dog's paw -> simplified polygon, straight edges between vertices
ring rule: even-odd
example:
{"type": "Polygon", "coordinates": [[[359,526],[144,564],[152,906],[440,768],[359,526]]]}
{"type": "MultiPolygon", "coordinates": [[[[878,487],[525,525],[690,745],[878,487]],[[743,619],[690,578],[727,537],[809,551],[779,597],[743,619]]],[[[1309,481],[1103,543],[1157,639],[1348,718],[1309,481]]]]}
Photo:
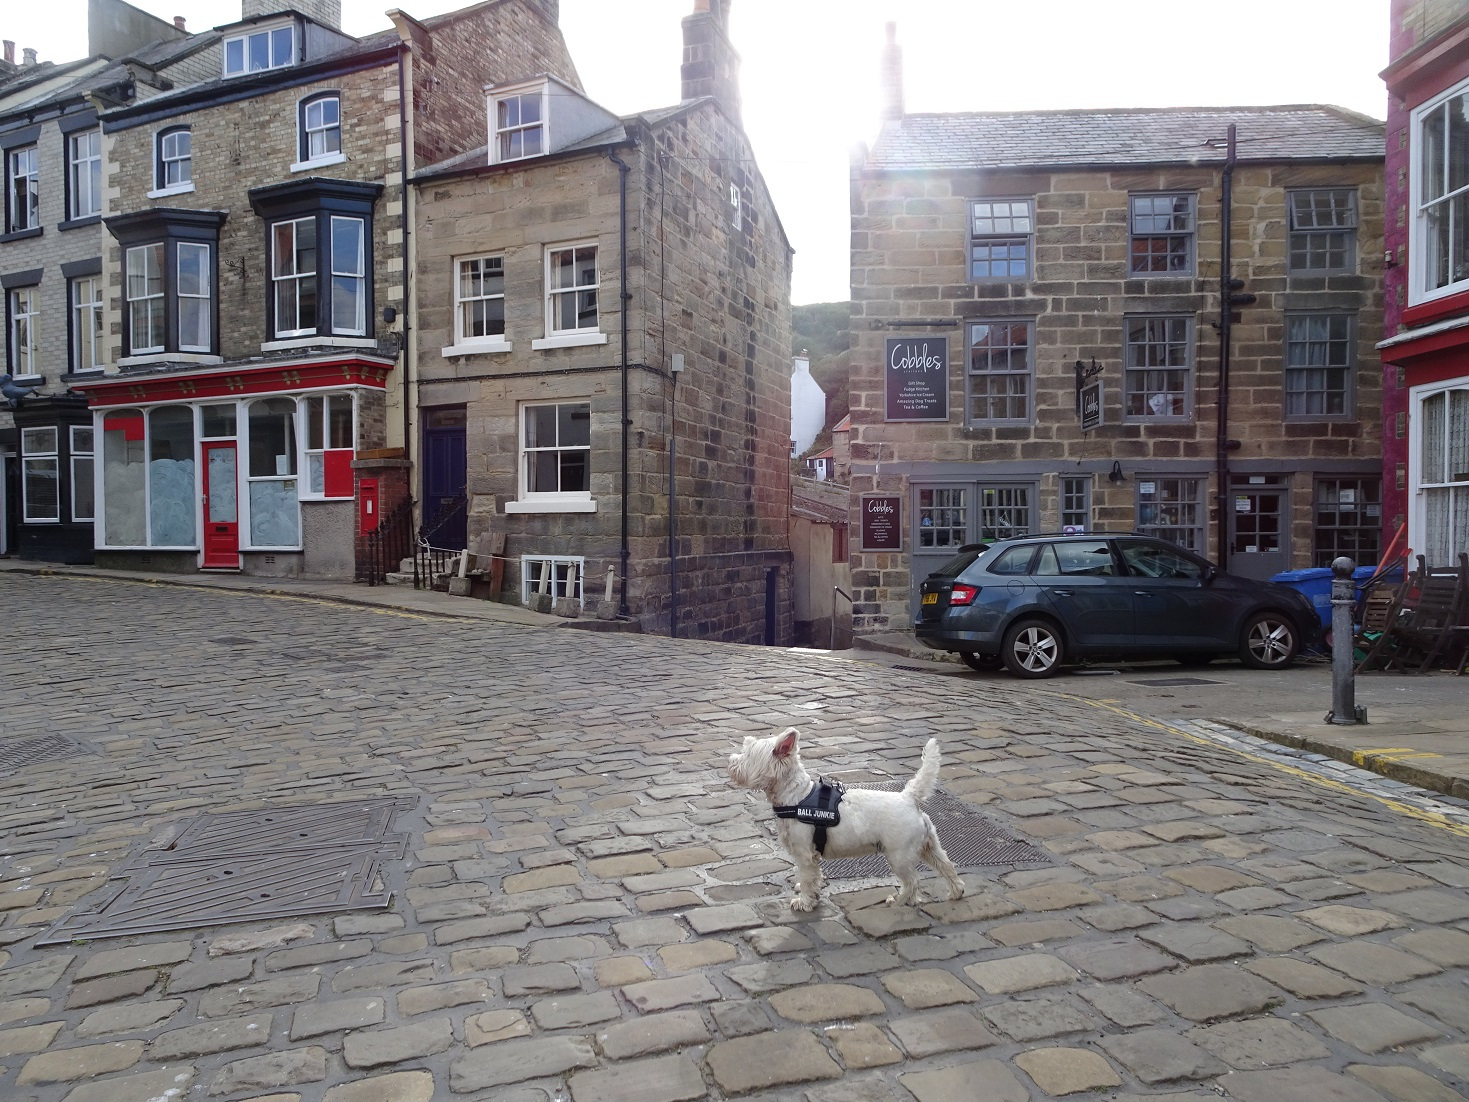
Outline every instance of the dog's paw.
{"type": "Polygon", "coordinates": [[[962,899],[966,893],[966,889],[962,883],[950,889],[949,900],[954,901],[962,899]]]}
{"type": "Polygon", "coordinates": [[[790,904],[791,909],[796,912],[809,912],[815,909],[817,902],[815,897],[797,896],[791,899],[790,904]]]}

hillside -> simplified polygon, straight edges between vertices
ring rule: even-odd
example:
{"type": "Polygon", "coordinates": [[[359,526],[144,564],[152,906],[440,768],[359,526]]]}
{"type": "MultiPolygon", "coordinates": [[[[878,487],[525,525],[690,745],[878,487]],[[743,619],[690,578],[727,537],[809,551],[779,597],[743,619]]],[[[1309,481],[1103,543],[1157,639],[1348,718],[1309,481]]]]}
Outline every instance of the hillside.
{"type": "Polygon", "coordinates": [[[809,357],[812,375],[827,396],[827,424],[809,451],[813,453],[823,450],[831,444],[830,428],[849,413],[848,377],[849,373],[849,304],[845,302],[812,304],[792,307],[792,355],[800,354],[804,348],[809,357]]]}

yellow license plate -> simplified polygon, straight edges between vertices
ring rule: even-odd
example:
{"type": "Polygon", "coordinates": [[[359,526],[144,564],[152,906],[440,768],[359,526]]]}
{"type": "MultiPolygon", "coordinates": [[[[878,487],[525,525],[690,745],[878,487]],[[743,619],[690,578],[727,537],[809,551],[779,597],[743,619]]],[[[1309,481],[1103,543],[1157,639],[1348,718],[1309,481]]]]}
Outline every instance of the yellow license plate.
{"type": "Polygon", "coordinates": [[[925,605],[934,605],[938,603],[938,595],[936,592],[923,595],[921,604],[925,605]]]}

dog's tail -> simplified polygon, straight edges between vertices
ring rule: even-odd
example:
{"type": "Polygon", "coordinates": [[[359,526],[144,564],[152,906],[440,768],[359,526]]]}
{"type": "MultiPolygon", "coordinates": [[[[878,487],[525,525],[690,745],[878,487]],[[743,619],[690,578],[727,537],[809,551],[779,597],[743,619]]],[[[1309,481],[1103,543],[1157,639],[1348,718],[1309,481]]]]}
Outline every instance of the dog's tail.
{"type": "Polygon", "coordinates": [[[932,795],[937,783],[940,766],[940,750],[937,738],[930,738],[924,748],[919,769],[902,790],[902,795],[910,799],[918,806],[932,795]]]}

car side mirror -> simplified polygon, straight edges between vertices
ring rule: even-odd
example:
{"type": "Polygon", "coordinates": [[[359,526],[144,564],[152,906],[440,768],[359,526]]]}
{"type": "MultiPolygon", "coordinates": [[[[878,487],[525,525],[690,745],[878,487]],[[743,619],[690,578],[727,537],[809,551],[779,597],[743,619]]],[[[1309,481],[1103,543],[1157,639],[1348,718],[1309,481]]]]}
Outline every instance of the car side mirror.
{"type": "Polygon", "coordinates": [[[1202,581],[1205,586],[1212,585],[1220,573],[1218,567],[1211,564],[1205,567],[1202,577],[1202,581]]]}

